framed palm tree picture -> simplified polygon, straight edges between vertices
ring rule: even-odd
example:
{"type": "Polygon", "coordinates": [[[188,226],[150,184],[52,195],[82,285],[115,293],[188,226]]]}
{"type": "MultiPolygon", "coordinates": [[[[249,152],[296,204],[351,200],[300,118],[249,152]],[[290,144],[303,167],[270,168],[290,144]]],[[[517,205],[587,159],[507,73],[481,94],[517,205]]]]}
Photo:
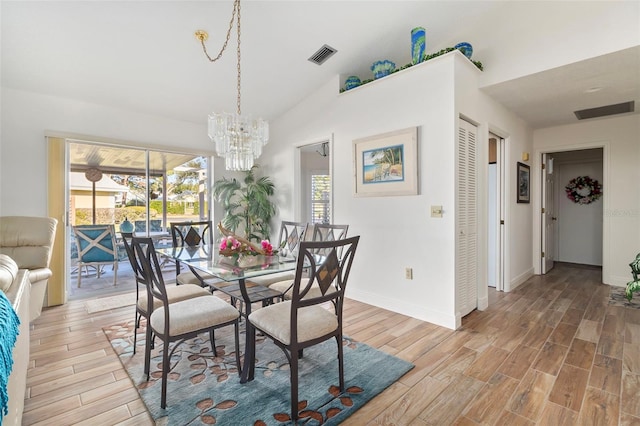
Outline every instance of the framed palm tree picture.
{"type": "Polygon", "coordinates": [[[369,137],[353,140],[355,171],[355,196],[373,196],[418,195],[417,126],[405,129],[369,137]]]}

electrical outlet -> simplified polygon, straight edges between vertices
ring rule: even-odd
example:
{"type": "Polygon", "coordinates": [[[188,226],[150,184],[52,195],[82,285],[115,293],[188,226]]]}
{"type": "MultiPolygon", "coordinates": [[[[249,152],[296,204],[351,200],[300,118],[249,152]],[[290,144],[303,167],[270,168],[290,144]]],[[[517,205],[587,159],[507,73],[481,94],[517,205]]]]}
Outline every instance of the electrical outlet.
{"type": "Polygon", "coordinates": [[[408,267],[406,268],[405,269],[405,278],[409,280],[412,280],[413,278],[413,273],[412,268],[408,267]]]}

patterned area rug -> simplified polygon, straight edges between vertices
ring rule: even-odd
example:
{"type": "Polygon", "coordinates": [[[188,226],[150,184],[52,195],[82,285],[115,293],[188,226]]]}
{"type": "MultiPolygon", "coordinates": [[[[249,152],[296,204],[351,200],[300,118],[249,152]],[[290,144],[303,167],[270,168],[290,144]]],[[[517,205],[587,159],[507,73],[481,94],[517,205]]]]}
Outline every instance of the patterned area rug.
{"type": "Polygon", "coordinates": [[[610,286],[610,296],[609,305],[620,306],[631,308],[640,309],[640,293],[636,293],[630,302],[626,299],[625,294],[625,287],[614,286],[610,286]]]}
{"type": "MultiPolygon", "coordinates": [[[[148,382],[143,372],[144,360],[144,328],[138,329],[138,350],[132,355],[133,322],[107,327],[104,332],[137,388],[151,415],[158,425],[222,424],[227,425],[277,425],[290,424],[290,395],[289,366],[283,352],[268,339],[257,335],[255,380],[241,385],[235,364],[232,333],[222,329],[215,334],[219,357],[214,357],[206,334],[183,343],[171,359],[175,365],[169,375],[166,410],[160,409],[161,375],[161,356],[162,344],[158,342],[152,352],[151,377],[148,382]]],[[[334,339],[306,349],[300,364],[299,423],[310,425],[337,425],[376,395],[392,384],[413,367],[410,363],[345,337],[343,343],[345,362],[345,392],[340,393],[338,387],[338,366],[334,339]]],[[[241,350],[244,345],[244,337],[241,333],[241,350]]]]}

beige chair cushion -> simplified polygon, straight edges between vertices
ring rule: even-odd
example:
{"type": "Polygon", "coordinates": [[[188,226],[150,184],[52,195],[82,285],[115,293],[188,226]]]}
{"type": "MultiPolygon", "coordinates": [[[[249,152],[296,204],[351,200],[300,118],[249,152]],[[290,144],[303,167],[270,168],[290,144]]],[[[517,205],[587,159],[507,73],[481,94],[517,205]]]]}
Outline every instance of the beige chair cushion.
{"type": "MultiPolygon", "coordinates": [[[[285,299],[290,300],[292,291],[293,280],[287,280],[274,283],[269,286],[270,289],[283,293],[285,299]]],[[[322,293],[317,283],[318,282],[314,282],[308,292],[303,299],[313,298],[322,296],[322,293]]],[[[307,285],[309,278],[301,278],[301,288],[307,285]]],[[[330,287],[327,294],[335,293],[335,287],[330,287]]]]}
{"type": "Polygon", "coordinates": [[[4,254],[0,254],[0,290],[6,293],[9,288],[10,288],[18,273],[18,266],[14,260],[10,257],[4,254]]]}
{"type": "Polygon", "coordinates": [[[286,272],[281,272],[262,276],[251,278],[248,281],[252,282],[265,287],[269,287],[273,284],[278,283],[282,281],[287,281],[292,282],[295,277],[295,271],[284,271],[286,272]]]}
{"type": "MultiPolygon", "coordinates": [[[[205,329],[212,326],[225,323],[233,320],[239,318],[239,313],[237,309],[212,294],[205,297],[198,297],[174,303],[169,305],[170,323],[169,333],[173,336],[184,334],[205,329]]],[[[153,329],[162,333],[164,332],[164,306],[153,312],[150,319],[150,323],[153,329]]]]}
{"type": "MultiPolygon", "coordinates": [[[[194,274],[190,271],[186,271],[179,274],[176,278],[176,282],[180,284],[193,284],[201,286],[202,284],[201,280],[194,274]]],[[[210,280],[214,280],[218,279],[215,276],[204,273],[199,275],[206,281],[210,280]]]]}
{"type": "MultiPolygon", "coordinates": [[[[166,287],[169,303],[173,303],[193,298],[195,297],[210,296],[211,293],[198,285],[182,285],[178,286],[168,286],[166,287]]],[[[147,310],[147,299],[148,299],[146,290],[141,289],[141,290],[137,304],[140,309],[146,312],[147,310]]],[[[162,307],[162,301],[154,297],[154,304],[153,309],[155,310],[162,307]]]]}
{"type": "MultiPolygon", "coordinates": [[[[291,301],[285,301],[256,310],[249,315],[249,321],[257,327],[281,342],[286,345],[289,345],[291,341],[291,327],[290,323],[291,307],[291,301]]],[[[334,331],[338,328],[338,321],[336,316],[333,312],[316,305],[298,309],[298,342],[305,342],[325,335],[334,331]]]]}

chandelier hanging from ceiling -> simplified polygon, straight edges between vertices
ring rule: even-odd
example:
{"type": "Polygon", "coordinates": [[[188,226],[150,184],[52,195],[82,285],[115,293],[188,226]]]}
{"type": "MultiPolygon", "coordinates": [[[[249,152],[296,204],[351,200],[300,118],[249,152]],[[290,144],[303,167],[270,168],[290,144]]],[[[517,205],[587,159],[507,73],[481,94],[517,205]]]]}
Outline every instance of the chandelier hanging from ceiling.
{"type": "Polygon", "coordinates": [[[256,159],[261,155],[263,146],[267,144],[269,137],[269,127],[268,122],[260,118],[254,119],[250,116],[241,114],[241,44],[240,40],[241,28],[240,0],[235,0],[231,19],[224,44],[216,57],[212,57],[208,54],[205,43],[208,38],[208,33],[203,30],[197,30],[194,35],[201,43],[204,52],[209,61],[214,62],[220,59],[227,46],[235,21],[237,30],[237,113],[215,112],[208,115],[208,135],[215,144],[215,150],[218,155],[225,158],[225,166],[226,170],[241,171],[251,170],[256,159]]]}

